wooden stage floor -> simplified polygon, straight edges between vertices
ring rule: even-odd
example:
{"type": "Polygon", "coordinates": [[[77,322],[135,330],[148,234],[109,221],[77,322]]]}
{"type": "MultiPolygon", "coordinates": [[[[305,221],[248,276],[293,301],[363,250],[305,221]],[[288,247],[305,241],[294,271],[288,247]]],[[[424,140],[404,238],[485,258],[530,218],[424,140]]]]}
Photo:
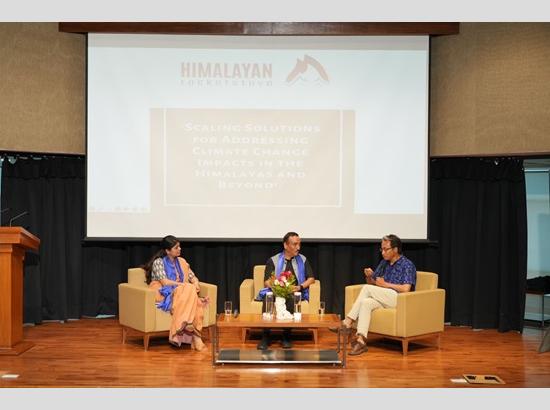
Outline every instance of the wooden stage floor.
{"type": "MultiPolygon", "coordinates": [[[[145,352],[140,338],[131,337],[126,345],[121,344],[121,329],[116,319],[84,319],[63,323],[51,322],[24,328],[25,339],[36,344],[33,348],[19,356],[0,356],[0,374],[13,373],[20,375],[15,379],[0,379],[0,387],[186,387],[269,388],[288,387],[378,388],[383,387],[403,388],[410,387],[445,387],[470,388],[474,385],[452,383],[450,379],[459,377],[463,374],[496,374],[507,383],[501,387],[550,387],[550,352],[537,353],[544,331],[536,328],[525,328],[523,335],[516,332],[499,333],[495,330],[474,330],[463,327],[447,327],[441,339],[441,350],[434,346],[434,339],[411,343],[408,356],[402,356],[399,343],[380,339],[370,340],[368,353],[356,357],[348,356],[347,368],[313,365],[248,365],[240,364],[212,367],[210,348],[205,352],[196,352],[187,347],[177,348],[170,345],[165,338],[152,339],[149,351],[145,352]]],[[[255,337],[241,345],[238,330],[228,329],[221,332],[222,347],[249,348],[254,349],[258,341],[255,337]]],[[[335,342],[335,335],[322,328],[319,332],[319,348],[331,348],[335,342]]],[[[299,334],[294,342],[295,348],[316,348],[308,334],[299,334]]],[[[279,343],[276,339],[272,347],[279,348],[279,343]]]]}

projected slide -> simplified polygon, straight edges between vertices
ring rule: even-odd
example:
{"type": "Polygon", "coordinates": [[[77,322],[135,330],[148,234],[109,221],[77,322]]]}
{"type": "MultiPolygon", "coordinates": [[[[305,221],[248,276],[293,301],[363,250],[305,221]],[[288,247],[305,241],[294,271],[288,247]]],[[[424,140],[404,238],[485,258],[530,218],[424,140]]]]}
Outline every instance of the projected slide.
{"type": "MultiPolygon", "coordinates": [[[[272,110],[198,110],[166,109],[164,113],[164,147],[166,154],[165,162],[165,205],[214,205],[220,207],[228,205],[247,206],[340,206],[341,202],[340,113],[336,111],[272,110]],[[293,196],[287,196],[289,185],[316,185],[318,177],[324,180],[326,188],[313,197],[306,195],[298,189],[293,196]],[[178,189],[180,183],[187,187],[185,191],[178,189]]],[[[153,141],[163,137],[153,135],[153,141]]]]}
{"type": "Polygon", "coordinates": [[[87,237],[108,238],[159,238],[169,233],[188,239],[278,240],[287,230],[296,230],[306,239],[336,240],[377,238],[392,232],[404,238],[426,239],[428,51],[428,37],[298,37],[294,38],[186,36],[90,35],[88,43],[88,181],[87,237]]]}

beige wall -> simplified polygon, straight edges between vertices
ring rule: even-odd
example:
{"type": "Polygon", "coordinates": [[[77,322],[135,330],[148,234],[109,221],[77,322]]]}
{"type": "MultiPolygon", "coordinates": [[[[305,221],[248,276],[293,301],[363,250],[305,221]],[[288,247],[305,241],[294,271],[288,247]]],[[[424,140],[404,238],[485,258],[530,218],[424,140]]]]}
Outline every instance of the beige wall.
{"type": "MultiPolygon", "coordinates": [[[[461,23],[459,35],[432,38],[431,71],[430,143],[432,156],[480,155],[550,153],[550,23],[461,23]]],[[[57,23],[0,23],[0,150],[81,154],[85,152],[85,36],[77,34],[59,33],[57,23]]]]}
{"type": "Polygon", "coordinates": [[[59,33],[57,23],[0,23],[0,150],[38,152],[83,154],[85,150],[85,39],[84,35],[59,33]]]}
{"type": "Polygon", "coordinates": [[[459,35],[432,38],[431,70],[430,132],[431,156],[439,156],[550,153],[550,23],[461,23],[459,35]]]}

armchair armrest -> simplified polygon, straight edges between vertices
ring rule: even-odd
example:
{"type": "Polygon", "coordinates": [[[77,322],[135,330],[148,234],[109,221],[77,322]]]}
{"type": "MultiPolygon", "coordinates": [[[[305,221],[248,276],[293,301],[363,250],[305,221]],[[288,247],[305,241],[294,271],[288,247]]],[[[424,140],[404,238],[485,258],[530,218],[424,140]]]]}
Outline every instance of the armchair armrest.
{"type": "Polygon", "coordinates": [[[139,287],[126,283],[122,283],[118,285],[119,295],[119,324],[126,326],[145,332],[153,331],[155,328],[155,291],[145,287],[139,287]]]}
{"type": "Polygon", "coordinates": [[[251,304],[254,298],[254,283],[253,279],[244,279],[240,286],[239,292],[240,300],[239,304],[241,313],[253,313],[252,309],[251,304]]]}
{"type": "Polygon", "coordinates": [[[443,331],[444,327],[445,293],[445,289],[428,290],[408,292],[399,294],[397,300],[396,312],[397,322],[397,334],[403,337],[407,337],[443,331]]]}
{"type": "Polygon", "coordinates": [[[365,284],[359,284],[357,285],[349,285],[345,287],[345,303],[344,318],[350,311],[353,305],[353,304],[359,295],[364,285],[365,284]]]}
{"type": "Polygon", "coordinates": [[[200,286],[199,297],[208,297],[210,302],[205,308],[204,313],[203,326],[207,327],[214,324],[216,320],[217,304],[217,285],[212,284],[204,282],[199,282],[200,286]]]}
{"type": "Polygon", "coordinates": [[[315,280],[315,282],[309,286],[309,313],[317,313],[320,305],[321,286],[319,280],[315,280]]]}

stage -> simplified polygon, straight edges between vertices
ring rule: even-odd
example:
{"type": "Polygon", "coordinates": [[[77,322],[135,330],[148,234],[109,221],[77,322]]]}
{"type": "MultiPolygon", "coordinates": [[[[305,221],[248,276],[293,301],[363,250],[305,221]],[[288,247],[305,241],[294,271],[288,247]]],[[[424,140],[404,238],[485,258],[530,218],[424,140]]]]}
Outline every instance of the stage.
{"type": "MultiPolygon", "coordinates": [[[[474,330],[470,328],[447,326],[441,338],[441,349],[435,348],[435,340],[426,339],[411,343],[407,357],[402,355],[400,343],[377,338],[370,341],[368,353],[358,356],[348,356],[346,369],[325,365],[298,365],[230,364],[212,367],[210,340],[205,340],[208,347],[204,352],[196,352],[187,347],[177,348],[169,344],[164,337],[152,339],[148,351],[144,351],[141,338],[131,336],[126,344],[121,343],[121,329],[116,319],[82,319],[64,323],[50,322],[34,326],[24,326],[24,340],[34,343],[34,347],[19,356],[0,356],[0,375],[17,374],[17,378],[0,379],[0,387],[26,388],[39,387],[127,387],[276,388],[381,388],[418,388],[439,387],[479,388],[474,385],[453,383],[450,379],[460,378],[462,374],[495,374],[505,381],[505,385],[489,386],[493,388],[512,387],[550,387],[550,353],[537,353],[544,331],[536,328],[525,328],[523,335],[516,332],[499,333],[495,330],[474,330]]],[[[319,329],[319,346],[314,344],[309,333],[296,334],[294,349],[324,349],[333,347],[335,335],[325,329],[319,329]]],[[[241,345],[239,329],[221,329],[224,346],[237,349],[254,349],[258,340],[254,335],[241,345]]],[[[276,337],[270,349],[280,349],[280,344],[276,337]]]]}

